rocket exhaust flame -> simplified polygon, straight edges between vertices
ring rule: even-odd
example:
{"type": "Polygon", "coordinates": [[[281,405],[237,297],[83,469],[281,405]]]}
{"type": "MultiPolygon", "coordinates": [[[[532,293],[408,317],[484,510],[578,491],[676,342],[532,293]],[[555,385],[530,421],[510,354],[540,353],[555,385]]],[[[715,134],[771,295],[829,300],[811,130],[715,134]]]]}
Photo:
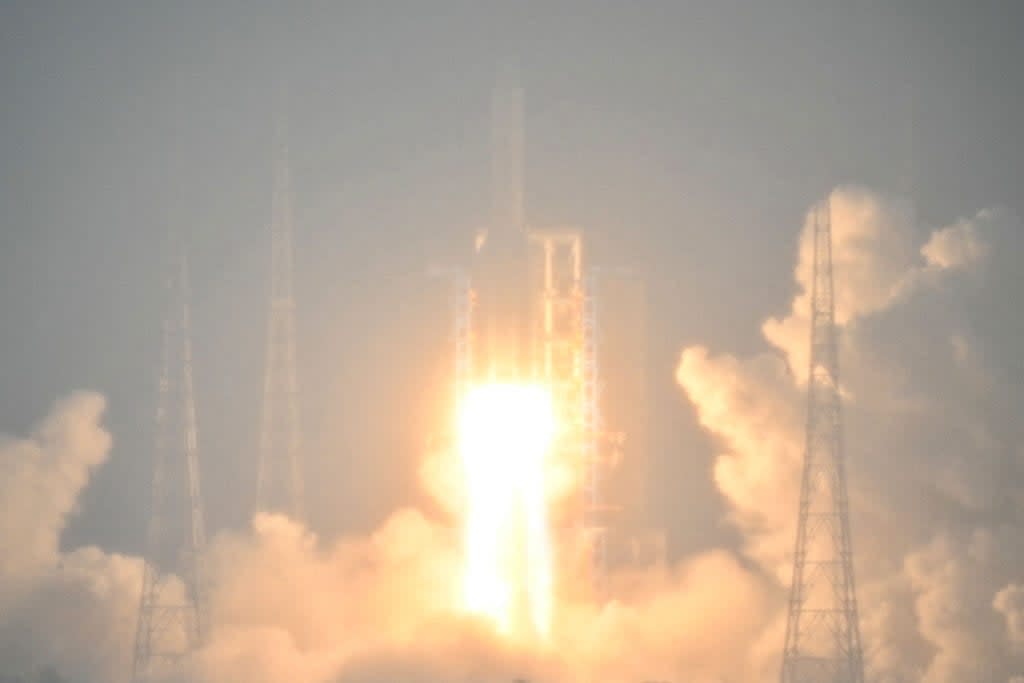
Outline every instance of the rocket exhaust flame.
{"type": "Polygon", "coordinates": [[[545,485],[546,461],[555,427],[550,391],[534,384],[484,384],[470,390],[464,399],[459,418],[459,449],[465,478],[467,502],[464,535],[463,597],[465,610],[490,618],[503,634],[514,637],[547,639],[550,631],[552,604],[552,562],[545,485]]]}
{"type": "Polygon", "coordinates": [[[469,279],[472,283],[472,310],[466,312],[466,342],[463,348],[473,352],[465,357],[466,381],[476,380],[459,399],[458,432],[466,495],[464,541],[463,607],[469,612],[489,618],[504,635],[519,640],[547,640],[551,626],[553,570],[548,511],[548,472],[556,419],[550,388],[523,381],[534,374],[530,257],[523,203],[523,94],[513,71],[505,74],[493,96],[492,216],[485,235],[478,237],[469,279]]]}

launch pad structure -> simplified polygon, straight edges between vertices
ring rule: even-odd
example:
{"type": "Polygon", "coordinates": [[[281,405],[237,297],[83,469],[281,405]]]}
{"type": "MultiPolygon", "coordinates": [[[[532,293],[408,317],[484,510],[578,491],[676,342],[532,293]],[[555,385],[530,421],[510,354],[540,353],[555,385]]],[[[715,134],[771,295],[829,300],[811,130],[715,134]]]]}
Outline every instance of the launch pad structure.
{"type": "MultiPolygon", "coordinates": [[[[663,562],[664,545],[615,527],[622,506],[613,504],[609,487],[616,483],[615,465],[623,461],[623,429],[624,410],[615,413],[614,431],[603,413],[610,399],[642,405],[644,397],[644,357],[600,359],[602,340],[608,336],[602,325],[601,293],[624,281],[625,270],[595,266],[583,230],[574,227],[540,228],[527,224],[524,206],[523,93],[517,79],[506,73],[501,76],[492,98],[492,130],[491,217],[485,232],[478,236],[470,264],[432,271],[449,279],[452,307],[453,393],[456,415],[467,391],[477,383],[508,380],[541,382],[550,390],[557,428],[551,457],[577,467],[581,485],[572,504],[572,520],[565,521],[582,542],[591,579],[590,594],[603,596],[610,563],[625,561],[663,562]],[[620,396],[603,393],[602,367],[616,366],[615,382],[630,373],[640,378],[620,396]],[[661,552],[636,552],[645,543],[661,552]]],[[[628,502],[643,508],[645,491],[628,502]]],[[[622,353],[625,345],[617,343],[614,352],[622,353]]]]}
{"type": "MultiPolygon", "coordinates": [[[[609,534],[617,508],[608,503],[609,464],[621,460],[622,433],[609,431],[603,403],[601,286],[610,270],[594,266],[582,230],[574,228],[537,229],[527,225],[523,203],[523,96],[518,84],[506,82],[495,91],[493,117],[492,220],[469,265],[444,270],[452,282],[454,394],[456,409],[475,383],[505,379],[541,382],[550,390],[557,428],[551,448],[559,460],[578,466],[581,484],[568,526],[580,532],[590,573],[592,596],[603,597],[610,563],[609,534]]],[[[202,645],[207,634],[202,562],[205,534],[200,488],[192,367],[187,263],[182,249],[180,266],[168,279],[153,478],[153,509],[147,534],[148,547],[134,649],[131,683],[147,681],[202,645]],[[166,475],[178,469],[184,505],[168,494],[173,484],[166,475]],[[167,538],[177,532],[179,543],[169,551],[167,538]],[[166,511],[168,500],[178,503],[176,515],[166,511]]],[[[278,510],[301,520],[304,509],[295,349],[291,188],[283,118],[279,111],[274,134],[275,161],[271,226],[270,290],[263,400],[257,468],[257,510],[278,510]]]]}
{"type": "Polygon", "coordinates": [[[535,336],[540,377],[551,389],[556,422],[564,426],[554,447],[583,468],[583,485],[579,511],[581,524],[590,556],[593,590],[598,594],[602,591],[607,569],[606,529],[604,522],[601,482],[600,422],[596,300],[594,288],[597,270],[592,267],[585,271],[583,234],[579,230],[531,231],[529,238],[539,252],[540,287],[538,323],[535,336]]]}
{"type": "MultiPolygon", "coordinates": [[[[610,517],[617,508],[605,501],[605,481],[609,463],[621,460],[622,433],[605,430],[602,418],[599,352],[598,285],[604,272],[599,266],[586,266],[583,233],[575,228],[547,231],[533,230],[526,234],[530,247],[529,279],[521,283],[529,294],[530,377],[549,387],[559,429],[553,448],[562,459],[580,464],[582,485],[578,502],[578,527],[589,550],[593,593],[602,594],[609,561],[608,538],[610,517]]],[[[449,279],[453,315],[451,324],[453,383],[456,410],[468,390],[479,380],[479,351],[474,332],[479,326],[476,309],[480,298],[468,267],[433,268],[431,274],[449,279]]]]}

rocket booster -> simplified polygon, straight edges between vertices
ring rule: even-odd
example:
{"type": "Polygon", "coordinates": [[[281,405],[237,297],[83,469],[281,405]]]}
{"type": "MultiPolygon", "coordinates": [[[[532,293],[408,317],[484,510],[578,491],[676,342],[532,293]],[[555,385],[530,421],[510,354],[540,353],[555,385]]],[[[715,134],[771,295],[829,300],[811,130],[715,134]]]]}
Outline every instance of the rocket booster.
{"type": "Polygon", "coordinates": [[[478,381],[521,381],[529,375],[530,333],[528,243],[524,212],[524,162],[523,92],[514,73],[508,72],[501,77],[492,97],[491,214],[483,244],[479,246],[472,265],[471,277],[476,298],[473,314],[475,377],[478,381]]]}

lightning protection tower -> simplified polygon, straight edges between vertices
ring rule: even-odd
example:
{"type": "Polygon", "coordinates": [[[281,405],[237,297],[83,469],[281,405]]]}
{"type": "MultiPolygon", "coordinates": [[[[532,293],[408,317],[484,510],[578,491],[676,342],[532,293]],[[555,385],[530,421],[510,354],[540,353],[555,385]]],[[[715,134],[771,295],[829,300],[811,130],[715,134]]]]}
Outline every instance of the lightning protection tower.
{"type": "Polygon", "coordinates": [[[799,518],[781,676],[782,683],[863,683],[863,662],[854,579],[844,459],[836,329],[834,315],[830,203],[827,199],[814,208],[812,215],[814,255],[811,301],[811,335],[805,452],[799,506],[799,518]]]}
{"type": "Polygon", "coordinates": [[[205,633],[203,584],[201,561],[205,538],[197,448],[197,431],[193,387],[187,262],[183,251],[174,272],[168,274],[166,281],[167,310],[162,329],[162,348],[156,419],[156,434],[152,478],[151,512],[147,532],[147,546],[133,657],[132,682],[139,683],[167,671],[176,661],[201,644],[205,633]]]}
{"type": "Polygon", "coordinates": [[[293,275],[293,240],[290,177],[284,122],[279,109],[275,130],[275,162],[271,225],[270,283],[265,372],[257,480],[257,509],[283,512],[297,519],[302,519],[304,507],[303,480],[299,459],[301,446],[295,354],[293,275]]]}

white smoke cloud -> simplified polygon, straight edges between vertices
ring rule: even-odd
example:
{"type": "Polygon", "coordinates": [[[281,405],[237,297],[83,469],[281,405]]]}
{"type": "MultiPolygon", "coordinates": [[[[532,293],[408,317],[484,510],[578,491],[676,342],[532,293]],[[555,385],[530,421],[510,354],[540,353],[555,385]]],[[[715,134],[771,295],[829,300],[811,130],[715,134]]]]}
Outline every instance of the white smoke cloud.
{"type": "Polygon", "coordinates": [[[993,601],[993,608],[1005,618],[1006,636],[1012,645],[1019,650],[1024,650],[1024,585],[1016,583],[1007,586],[997,593],[993,601]]]}
{"type": "Polygon", "coordinates": [[[79,392],[57,403],[49,414],[26,439],[6,439],[0,447],[0,508],[3,512],[0,537],[0,667],[5,675],[32,676],[43,670],[52,670],[67,680],[120,681],[128,671],[128,656],[141,582],[141,561],[107,553],[90,546],[67,553],[60,552],[60,535],[92,470],[106,460],[112,439],[100,425],[105,403],[100,395],[79,392]]]}
{"type": "Polygon", "coordinates": [[[1013,555],[1013,533],[1009,530],[994,532],[987,529],[976,529],[968,534],[959,536],[946,532],[940,533],[928,544],[909,553],[905,560],[905,571],[914,593],[914,607],[920,635],[935,651],[923,672],[922,681],[940,683],[957,680],[991,680],[1003,657],[998,616],[991,608],[993,589],[1005,576],[999,568],[1009,568],[1013,555]]]}
{"type": "Polygon", "coordinates": [[[761,562],[780,578],[790,572],[788,560],[795,534],[792,502],[798,494],[803,420],[801,399],[782,359],[767,354],[745,361],[726,355],[712,356],[704,347],[691,347],[683,351],[677,370],[677,379],[691,397],[700,397],[698,415],[702,426],[719,437],[726,450],[719,454],[714,465],[714,482],[730,505],[732,521],[744,532],[747,553],[761,562]]]}
{"type": "Polygon", "coordinates": [[[324,680],[344,662],[383,646],[415,642],[424,623],[444,617],[458,597],[443,590],[452,586],[449,576],[457,575],[455,540],[450,530],[431,522],[415,510],[395,512],[371,537],[340,542],[326,549],[300,525],[277,515],[256,515],[251,534],[222,534],[213,542],[210,553],[212,641],[201,659],[204,667],[216,680],[277,680],[273,673],[280,669],[302,672],[298,680],[324,680]]]}
{"type": "Polygon", "coordinates": [[[758,642],[783,595],[728,553],[719,550],[686,560],[673,569],[613,575],[611,593],[617,597],[606,604],[567,599],[557,612],[551,644],[512,642],[498,635],[490,624],[459,612],[459,530],[408,508],[395,513],[374,534],[325,546],[297,524],[280,516],[258,515],[251,533],[221,534],[211,547],[211,641],[192,662],[188,673],[201,681],[271,683],[285,676],[298,682],[341,681],[459,681],[564,680],[587,675],[611,682],[647,680],[716,680],[723,672],[745,680],[760,680],[762,658],[738,659],[729,656],[734,647],[774,654],[758,642]]]}
{"type": "MultiPolygon", "coordinates": [[[[834,272],[843,274],[834,280],[835,317],[838,325],[844,325],[853,319],[884,308],[896,297],[916,256],[913,246],[912,210],[903,202],[880,202],[875,195],[861,188],[840,188],[830,196],[834,272]]],[[[811,286],[814,256],[812,214],[808,213],[801,233],[795,276],[800,291],[794,299],[789,314],[783,319],[769,318],[763,325],[763,333],[768,342],[786,354],[793,372],[801,379],[805,376],[808,363],[806,331],[809,323],[811,286]]]]}
{"type": "Polygon", "coordinates": [[[59,535],[75,505],[79,494],[86,484],[91,470],[106,459],[110,445],[110,436],[97,426],[104,409],[103,398],[90,394],[77,394],[57,404],[49,417],[36,427],[31,437],[23,440],[7,439],[0,444],[0,500],[5,513],[0,520],[0,575],[10,579],[37,574],[42,568],[54,565],[59,555],[59,535]]]}
{"type": "MultiPolygon", "coordinates": [[[[958,269],[967,267],[983,259],[987,252],[989,246],[982,241],[973,221],[961,220],[955,225],[933,232],[927,243],[921,247],[921,254],[929,266],[941,269],[958,269]]],[[[981,211],[978,216],[979,221],[992,219],[993,211],[981,211]]]]}
{"type": "Polygon", "coordinates": [[[774,665],[777,644],[765,645],[765,633],[782,640],[781,624],[771,621],[785,597],[778,588],[742,564],[734,554],[721,550],[709,551],[683,561],[669,571],[649,570],[615,576],[613,590],[618,597],[602,606],[580,605],[571,630],[580,635],[567,641],[567,647],[579,649],[568,653],[574,679],[625,681],[664,680],[668,681],[775,680],[777,672],[774,665]]]}
{"type": "MultiPolygon", "coordinates": [[[[543,645],[515,642],[498,635],[490,624],[460,612],[460,529],[448,519],[431,519],[415,509],[402,509],[368,536],[325,542],[285,516],[257,514],[249,530],[219,533],[209,544],[206,560],[210,617],[208,643],[166,675],[166,681],[272,683],[284,680],[305,683],[394,681],[459,682],[572,679],[585,672],[610,683],[643,680],[716,680],[724,673],[743,680],[758,680],[764,668],[756,664],[774,652],[760,641],[783,595],[725,550],[689,558],[674,568],[613,575],[610,602],[601,605],[586,599],[567,599],[557,611],[554,641],[543,645]],[[736,646],[760,655],[742,660],[729,655],[736,646]]],[[[125,682],[130,671],[143,562],[90,547],[60,552],[60,535],[91,472],[107,458],[111,439],[101,426],[103,399],[81,393],[61,402],[27,440],[8,440],[0,453],[0,499],[12,534],[4,537],[0,582],[0,660],[3,674],[31,679],[49,669],[65,680],[92,683],[125,682]]],[[[170,580],[171,591],[182,592],[181,581],[170,580]]]]}

